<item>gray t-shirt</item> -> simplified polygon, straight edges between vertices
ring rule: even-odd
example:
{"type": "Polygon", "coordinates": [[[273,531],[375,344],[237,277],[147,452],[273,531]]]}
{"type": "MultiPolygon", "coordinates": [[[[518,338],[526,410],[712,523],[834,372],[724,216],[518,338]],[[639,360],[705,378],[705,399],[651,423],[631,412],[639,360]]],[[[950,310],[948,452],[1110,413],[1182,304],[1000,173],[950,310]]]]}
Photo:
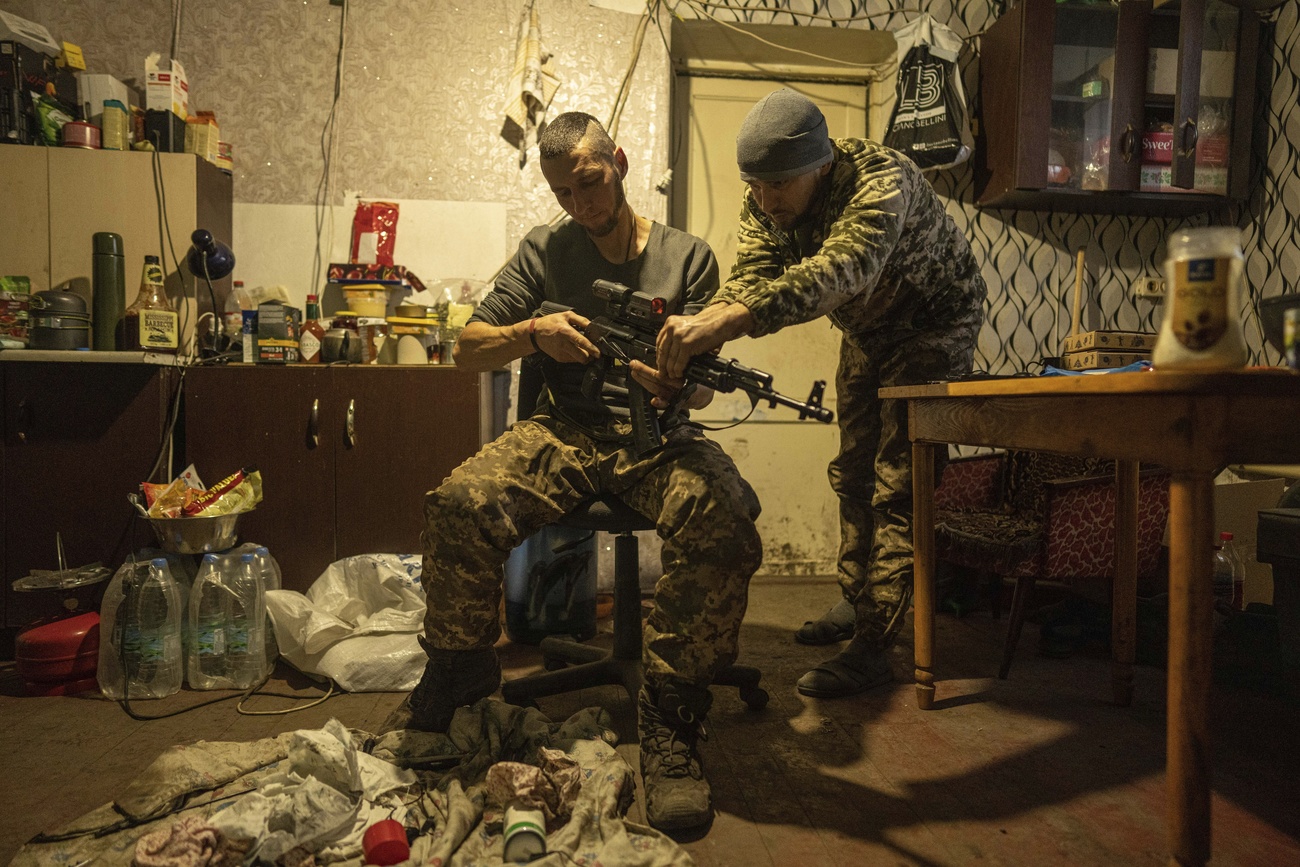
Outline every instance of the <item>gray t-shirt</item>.
{"type": "MultiPolygon", "coordinates": [[[[693,313],[705,306],[719,286],[719,273],[715,257],[704,240],[655,222],[641,255],[620,265],[607,261],[581,226],[567,219],[556,227],[540,226],[530,231],[471,319],[499,327],[530,319],[546,300],[565,305],[589,319],[607,314],[606,302],[592,294],[592,283],[598,279],[613,281],[667,300],[670,313],[693,313]]],[[[583,394],[582,384],[588,365],[558,362],[539,353],[551,401],[564,417],[600,436],[619,435],[613,424],[628,419],[628,400],[623,369],[608,366],[603,393],[597,401],[583,394]]],[[[532,408],[521,408],[521,418],[532,408]]],[[[677,419],[663,419],[667,426],[677,419]]]]}

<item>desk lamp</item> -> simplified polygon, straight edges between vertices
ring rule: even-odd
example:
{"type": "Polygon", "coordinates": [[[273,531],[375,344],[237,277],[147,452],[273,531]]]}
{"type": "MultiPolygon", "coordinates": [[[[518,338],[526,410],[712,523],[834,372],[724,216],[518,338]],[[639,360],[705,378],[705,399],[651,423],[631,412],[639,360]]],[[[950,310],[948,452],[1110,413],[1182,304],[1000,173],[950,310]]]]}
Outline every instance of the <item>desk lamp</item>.
{"type": "Polygon", "coordinates": [[[195,277],[204,279],[207,285],[212,307],[213,324],[212,329],[213,338],[212,347],[216,350],[218,340],[225,335],[219,329],[217,323],[218,310],[211,281],[221,279],[231,274],[235,265],[235,257],[229,246],[216,240],[210,232],[204,229],[196,229],[191,236],[192,245],[187,254],[186,263],[189,270],[195,277]]]}

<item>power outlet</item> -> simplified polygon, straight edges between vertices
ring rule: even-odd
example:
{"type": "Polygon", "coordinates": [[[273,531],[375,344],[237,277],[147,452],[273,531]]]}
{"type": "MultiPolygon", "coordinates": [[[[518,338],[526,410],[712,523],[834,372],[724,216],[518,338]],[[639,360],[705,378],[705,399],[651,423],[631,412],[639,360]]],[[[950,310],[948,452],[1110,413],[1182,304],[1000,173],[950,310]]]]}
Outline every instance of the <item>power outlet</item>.
{"type": "Polygon", "coordinates": [[[1158,301],[1165,298],[1165,278],[1145,276],[1136,279],[1132,285],[1133,298],[1158,301]]]}

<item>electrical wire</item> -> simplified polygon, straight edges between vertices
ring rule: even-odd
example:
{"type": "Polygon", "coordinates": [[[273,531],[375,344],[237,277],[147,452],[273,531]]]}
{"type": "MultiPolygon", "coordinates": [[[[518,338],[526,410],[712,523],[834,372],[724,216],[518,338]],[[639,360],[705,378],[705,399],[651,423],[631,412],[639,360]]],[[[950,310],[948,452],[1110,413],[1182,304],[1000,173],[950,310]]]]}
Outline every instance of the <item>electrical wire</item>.
{"type": "MultiPolygon", "coordinates": [[[[822,61],[857,68],[876,68],[882,64],[875,62],[866,63],[835,58],[773,42],[735,24],[723,20],[714,15],[697,0],[679,0],[699,14],[727,29],[747,37],[767,46],[786,52],[807,56],[822,61]]],[[[872,13],[870,17],[885,13],[872,13]]]]}
{"type": "MultiPolygon", "coordinates": [[[[310,292],[317,293],[322,275],[321,237],[324,229],[326,212],[329,208],[333,184],[333,165],[332,156],[337,138],[337,109],[341,97],[342,65],[346,47],[346,28],[348,13],[348,0],[342,0],[340,12],[339,36],[333,87],[333,99],[322,130],[321,137],[322,172],[318,184],[315,203],[315,228],[316,236],[310,292]]],[[[330,214],[332,238],[332,210],[330,214]]]]}

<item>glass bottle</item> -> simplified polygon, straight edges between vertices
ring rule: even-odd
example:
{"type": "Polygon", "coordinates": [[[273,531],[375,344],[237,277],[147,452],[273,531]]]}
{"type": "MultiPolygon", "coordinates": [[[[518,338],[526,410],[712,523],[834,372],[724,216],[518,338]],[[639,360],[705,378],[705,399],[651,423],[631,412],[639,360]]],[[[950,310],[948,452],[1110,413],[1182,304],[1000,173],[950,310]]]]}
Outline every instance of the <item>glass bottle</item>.
{"type": "Polygon", "coordinates": [[[299,339],[299,360],[303,363],[318,363],[322,361],[321,353],[324,340],[325,329],[319,320],[321,316],[320,307],[317,294],[308,294],[306,304],[306,313],[299,339]]]}
{"type": "Polygon", "coordinates": [[[141,351],[176,354],[178,346],[178,316],[168,300],[164,285],[164,279],[159,257],[146,255],[139,294],[133,303],[124,311],[118,344],[119,349],[127,351],[141,351]]]}
{"type": "Polygon", "coordinates": [[[1239,230],[1234,227],[1212,227],[1182,230],[1169,240],[1166,268],[1166,310],[1153,352],[1152,363],[1157,370],[1225,370],[1245,366],[1247,351],[1240,319],[1239,296],[1244,267],[1239,230]]]}

